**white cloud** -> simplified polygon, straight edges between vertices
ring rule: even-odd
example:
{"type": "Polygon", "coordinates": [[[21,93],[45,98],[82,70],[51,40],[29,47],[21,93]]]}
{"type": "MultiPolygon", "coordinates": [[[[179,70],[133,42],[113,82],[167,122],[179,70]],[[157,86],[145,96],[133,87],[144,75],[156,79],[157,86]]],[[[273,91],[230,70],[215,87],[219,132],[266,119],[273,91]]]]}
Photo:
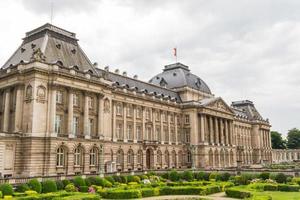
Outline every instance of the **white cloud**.
{"type": "MultiPolygon", "coordinates": [[[[173,62],[172,49],[176,45],[178,49],[179,61],[189,65],[192,71],[205,80],[215,94],[222,97],[229,103],[234,100],[247,99],[253,100],[261,113],[270,119],[274,129],[284,132],[294,127],[299,127],[300,117],[300,77],[299,59],[300,45],[300,2],[295,0],[282,1],[278,0],[246,0],[238,1],[230,0],[220,1],[192,0],[188,1],[170,0],[163,1],[129,0],[89,0],[85,1],[73,0],[54,0],[54,24],[71,31],[76,32],[82,46],[92,61],[96,61],[102,65],[109,65],[122,71],[127,71],[130,75],[137,74],[144,80],[148,80],[153,76],[161,71],[163,65],[173,62]]],[[[13,0],[11,1],[0,1],[0,22],[3,28],[1,32],[0,43],[3,48],[0,52],[0,62],[4,63],[20,43],[20,38],[24,36],[25,32],[50,21],[50,0],[13,0]]]]}

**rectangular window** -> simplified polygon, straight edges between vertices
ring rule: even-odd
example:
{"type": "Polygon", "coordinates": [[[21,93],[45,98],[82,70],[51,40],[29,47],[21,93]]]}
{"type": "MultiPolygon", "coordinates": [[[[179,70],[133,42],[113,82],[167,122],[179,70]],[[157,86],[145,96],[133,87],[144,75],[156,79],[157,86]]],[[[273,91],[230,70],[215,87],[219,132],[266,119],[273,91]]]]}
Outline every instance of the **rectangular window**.
{"type": "Polygon", "coordinates": [[[56,93],[56,103],[61,104],[62,104],[63,100],[63,95],[62,91],[59,91],[59,89],[56,93]]]}
{"type": "Polygon", "coordinates": [[[133,140],[133,134],[132,129],[132,125],[127,125],[127,135],[129,140],[133,140]]]}
{"type": "Polygon", "coordinates": [[[79,95],[75,94],[73,94],[73,106],[79,106],[79,95]]]}
{"type": "Polygon", "coordinates": [[[150,109],[147,109],[146,112],[146,119],[149,120],[151,119],[151,116],[150,109]]]}
{"type": "Polygon", "coordinates": [[[88,97],[88,105],[89,109],[92,109],[94,105],[93,97],[88,97]]]}
{"type": "Polygon", "coordinates": [[[165,142],[169,142],[169,133],[167,128],[164,128],[165,142]]]}
{"type": "Polygon", "coordinates": [[[155,111],[156,121],[160,121],[160,112],[158,110],[156,113],[155,111]]]}
{"type": "Polygon", "coordinates": [[[78,134],[79,118],[80,117],[73,117],[73,134],[76,135],[78,134]]]}
{"type": "Polygon", "coordinates": [[[141,108],[137,108],[136,111],[136,116],[137,118],[141,118],[142,116],[142,112],[141,108]]]}
{"type": "Polygon", "coordinates": [[[137,139],[138,141],[142,141],[142,130],[141,126],[137,126],[136,129],[137,139]]]}
{"type": "Polygon", "coordinates": [[[118,139],[122,139],[122,125],[120,122],[118,125],[117,123],[117,128],[116,133],[117,131],[117,137],[118,139]]]}
{"type": "Polygon", "coordinates": [[[190,134],[189,130],[185,130],[185,141],[186,143],[190,143],[190,134]]]}
{"type": "Polygon", "coordinates": [[[164,122],[167,122],[168,121],[168,117],[167,113],[164,113],[164,122]]]}
{"type": "Polygon", "coordinates": [[[94,124],[93,119],[89,119],[89,129],[88,129],[89,131],[89,135],[93,135],[93,129],[94,125],[92,124],[94,124]]]}
{"type": "Polygon", "coordinates": [[[62,117],[61,115],[56,115],[55,122],[55,133],[60,134],[61,132],[62,117]]]}
{"type": "Polygon", "coordinates": [[[132,106],[128,105],[127,108],[127,113],[126,111],[127,117],[132,117],[133,113],[133,109],[132,106]]]}
{"type": "Polygon", "coordinates": [[[161,132],[159,127],[156,128],[157,141],[161,141],[161,132]]]}
{"type": "Polygon", "coordinates": [[[187,113],[187,115],[185,115],[185,124],[189,124],[190,122],[190,117],[187,113]]]}
{"type": "Polygon", "coordinates": [[[122,105],[121,104],[117,104],[116,109],[116,114],[118,115],[122,115],[123,110],[122,109],[122,105]]]}

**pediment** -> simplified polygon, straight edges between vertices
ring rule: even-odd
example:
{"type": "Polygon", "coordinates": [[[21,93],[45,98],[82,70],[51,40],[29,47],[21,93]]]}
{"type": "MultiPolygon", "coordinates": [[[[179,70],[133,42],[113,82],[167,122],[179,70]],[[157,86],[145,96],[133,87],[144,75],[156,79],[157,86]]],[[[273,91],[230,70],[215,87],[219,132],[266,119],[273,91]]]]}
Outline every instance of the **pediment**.
{"type": "Polygon", "coordinates": [[[205,105],[204,106],[212,109],[220,111],[225,112],[232,114],[234,114],[233,110],[230,108],[222,98],[217,98],[209,102],[205,105]]]}

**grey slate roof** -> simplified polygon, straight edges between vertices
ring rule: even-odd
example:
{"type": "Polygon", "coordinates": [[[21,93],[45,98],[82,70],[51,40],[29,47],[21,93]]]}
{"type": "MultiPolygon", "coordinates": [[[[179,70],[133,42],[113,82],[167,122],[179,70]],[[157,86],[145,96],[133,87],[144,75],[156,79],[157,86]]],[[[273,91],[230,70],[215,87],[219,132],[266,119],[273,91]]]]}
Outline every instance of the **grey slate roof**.
{"type": "Polygon", "coordinates": [[[211,92],[208,86],[202,79],[195,75],[191,73],[188,67],[189,66],[184,65],[180,63],[174,63],[176,64],[167,65],[163,71],[163,72],[153,77],[149,82],[153,84],[163,86],[172,89],[187,86],[196,90],[202,91],[202,92],[206,93],[211,94],[211,92]]]}
{"type": "Polygon", "coordinates": [[[90,61],[78,44],[75,33],[70,32],[52,25],[50,24],[46,24],[27,33],[21,45],[3,66],[2,68],[6,68],[12,65],[16,65],[20,63],[20,61],[28,62],[30,61],[34,51],[40,49],[40,50],[45,58],[45,63],[55,63],[59,61],[61,65],[69,67],[73,66],[77,66],[79,71],[86,71],[91,70],[95,72],[94,68],[90,61]]]}
{"type": "Polygon", "coordinates": [[[263,120],[262,116],[260,114],[256,109],[252,101],[246,100],[242,100],[244,101],[238,101],[232,102],[232,104],[231,106],[236,109],[234,109],[236,113],[243,116],[247,116],[248,119],[253,120],[263,120]]]}

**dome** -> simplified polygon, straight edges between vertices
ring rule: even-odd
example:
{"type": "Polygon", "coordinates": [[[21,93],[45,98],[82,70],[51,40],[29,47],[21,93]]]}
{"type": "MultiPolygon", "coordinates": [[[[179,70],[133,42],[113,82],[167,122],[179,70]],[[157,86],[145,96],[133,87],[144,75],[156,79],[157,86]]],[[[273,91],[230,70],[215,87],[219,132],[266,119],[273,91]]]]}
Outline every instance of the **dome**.
{"type": "Polygon", "coordinates": [[[205,93],[211,94],[211,92],[209,88],[205,82],[199,77],[191,73],[188,67],[189,66],[184,65],[180,63],[174,63],[176,64],[172,64],[165,66],[163,72],[155,76],[149,81],[150,83],[171,89],[177,88],[184,87],[186,86],[205,93]]]}

